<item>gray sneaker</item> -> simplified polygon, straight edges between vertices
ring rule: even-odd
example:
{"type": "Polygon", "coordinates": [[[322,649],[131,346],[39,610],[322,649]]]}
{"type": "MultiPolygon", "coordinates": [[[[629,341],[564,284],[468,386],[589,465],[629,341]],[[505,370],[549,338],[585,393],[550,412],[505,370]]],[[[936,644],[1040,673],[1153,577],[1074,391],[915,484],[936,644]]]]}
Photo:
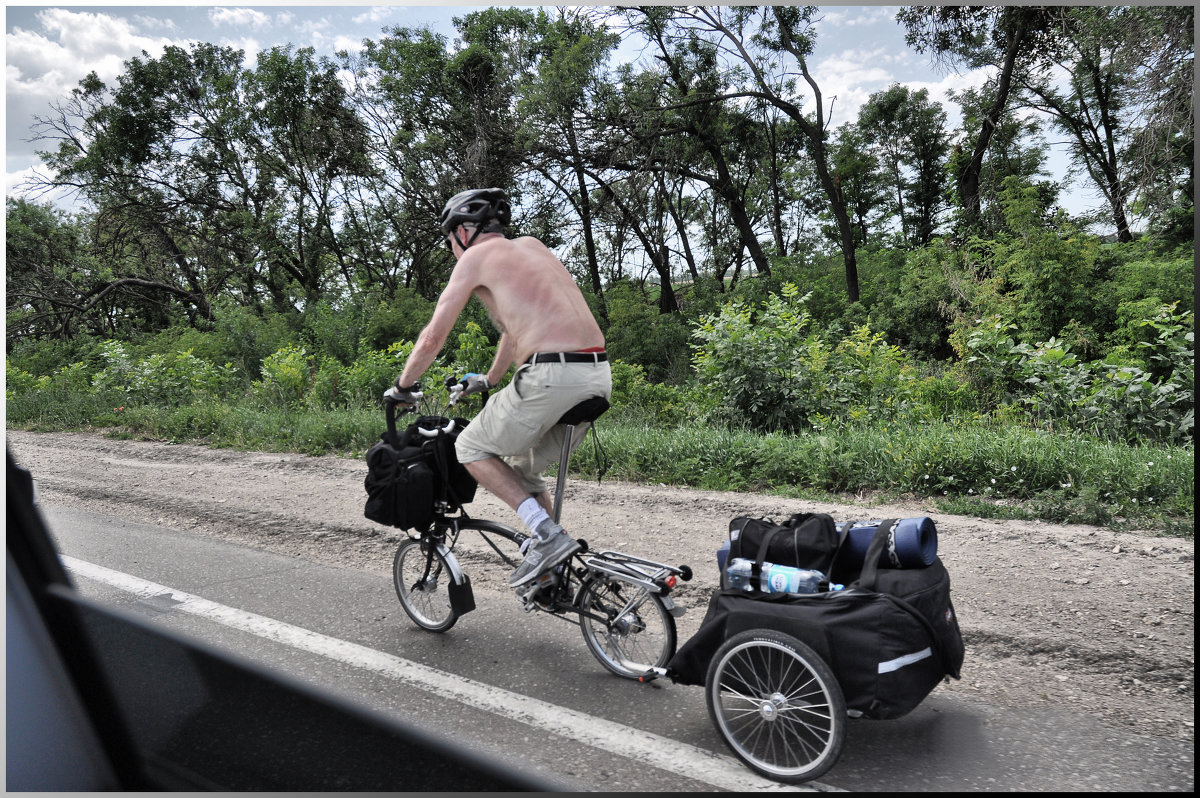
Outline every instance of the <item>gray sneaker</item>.
{"type": "Polygon", "coordinates": [[[539,540],[534,543],[522,562],[509,578],[509,587],[517,587],[532,580],[540,574],[564,561],[581,548],[579,543],[564,532],[559,532],[544,540],[539,540]]]}

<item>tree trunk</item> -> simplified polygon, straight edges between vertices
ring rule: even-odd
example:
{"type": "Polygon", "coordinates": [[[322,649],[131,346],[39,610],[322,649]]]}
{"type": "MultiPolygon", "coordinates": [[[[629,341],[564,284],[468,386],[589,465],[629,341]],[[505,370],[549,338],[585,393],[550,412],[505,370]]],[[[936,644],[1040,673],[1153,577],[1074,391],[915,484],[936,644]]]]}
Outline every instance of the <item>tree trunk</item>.
{"type": "Polygon", "coordinates": [[[566,134],[579,190],[579,211],[583,229],[585,248],[593,292],[600,302],[600,313],[607,319],[606,307],[603,299],[603,288],[600,275],[594,237],[590,199],[583,167],[583,159],[579,150],[573,122],[569,122],[566,128],[566,134]]]}
{"type": "Polygon", "coordinates": [[[1024,41],[1027,29],[1026,10],[1018,8],[1006,8],[1004,14],[1015,14],[1014,27],[1005,54],[994,102],[986,114],[969,163],[959,179],[959,194],[968,227],[977,227],[980,211],[980,177],[983,160],[995,131],[1000,117],[1006,107],[1016,60],[1024,41]]]}

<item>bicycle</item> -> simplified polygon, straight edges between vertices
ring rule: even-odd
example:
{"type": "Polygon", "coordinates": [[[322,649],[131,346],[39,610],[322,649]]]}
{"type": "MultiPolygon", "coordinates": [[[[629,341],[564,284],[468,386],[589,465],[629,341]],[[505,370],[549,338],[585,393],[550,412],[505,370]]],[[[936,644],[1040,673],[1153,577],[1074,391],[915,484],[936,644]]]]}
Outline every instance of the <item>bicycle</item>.
{"type": "MultiPolygon", "coordinates": [[[[643,680],[662,675],[678,644],[675,618],[683,614],[670,595],[680,579],[690,581],[693,572],[687,565],[673,566],[609,549],[590,554],[586,541],[580,539],[581,549],[562,564],[539,576],[531,585],[516,589],[525,612],[542,612],[579,626],[589,651],[610,672],[624,678],[643,680]]],[[[496,521],[471,517],[447,488],[449,474],[443,473],[431,524],[400,542],[393,561],[393,581],[402,609],[419,628],[440,634],[452,628],[461,616],[476,608],[469,580],[453,551],[463,531],[477,531],[510,569],[518,564],[504,553],[489,534],[520,547],[531,535],[496,521]]],[[[610,405],[602,396],[577,404],[557,422],[567,427],[558,467],[553,519],[559,521],[573,434],[578,425],[595,421],[610,405]]],[[[440,415],[419,417],[416,429],[421,436],[431,439],[456,432],[458,421],[440,415]]],[[[384,401],[389,433],[395,434],[395,402],[384,401]]],[[[455,383],[453,376],[445,381],[448,389],[455,383]]],[[[403,412],[416,413],[415,406],[403,412]]]]}

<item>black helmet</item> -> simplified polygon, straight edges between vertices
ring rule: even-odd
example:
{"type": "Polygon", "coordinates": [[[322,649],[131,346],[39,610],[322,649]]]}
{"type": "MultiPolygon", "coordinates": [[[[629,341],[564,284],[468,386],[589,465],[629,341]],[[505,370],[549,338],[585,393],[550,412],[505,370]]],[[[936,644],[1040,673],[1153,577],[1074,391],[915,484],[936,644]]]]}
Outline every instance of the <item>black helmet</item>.
{"type": "Polygon", "coordinates": [[[448,234],[461,224],[474,224],[480,232],[489,227],[494,228],[490,232],[498,229],[496,225],[487,225],[494,220],[502,227],[510,222],[511,210],[507,193],[499,188],[466,190],[454,195],[446,204],[439,218],[439,225],[443,234],[448,234]]]}

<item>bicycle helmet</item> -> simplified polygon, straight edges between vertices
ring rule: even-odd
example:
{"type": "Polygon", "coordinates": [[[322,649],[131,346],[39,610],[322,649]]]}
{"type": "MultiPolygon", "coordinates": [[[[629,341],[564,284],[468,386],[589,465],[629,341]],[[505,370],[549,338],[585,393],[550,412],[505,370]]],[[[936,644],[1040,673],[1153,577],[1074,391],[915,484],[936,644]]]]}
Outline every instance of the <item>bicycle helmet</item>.
{"type": "Polygon", "coordinates": [[[498,232],[510,222],[511,210],[507,193],[499,188],[464,190],[449,199],[439,217],[439,226],[443,234],[449,234],[461,224],[474,225],[476,229],[470,240],[464,244],[459,242],[464,250],[483,232],[498,232]]]}

